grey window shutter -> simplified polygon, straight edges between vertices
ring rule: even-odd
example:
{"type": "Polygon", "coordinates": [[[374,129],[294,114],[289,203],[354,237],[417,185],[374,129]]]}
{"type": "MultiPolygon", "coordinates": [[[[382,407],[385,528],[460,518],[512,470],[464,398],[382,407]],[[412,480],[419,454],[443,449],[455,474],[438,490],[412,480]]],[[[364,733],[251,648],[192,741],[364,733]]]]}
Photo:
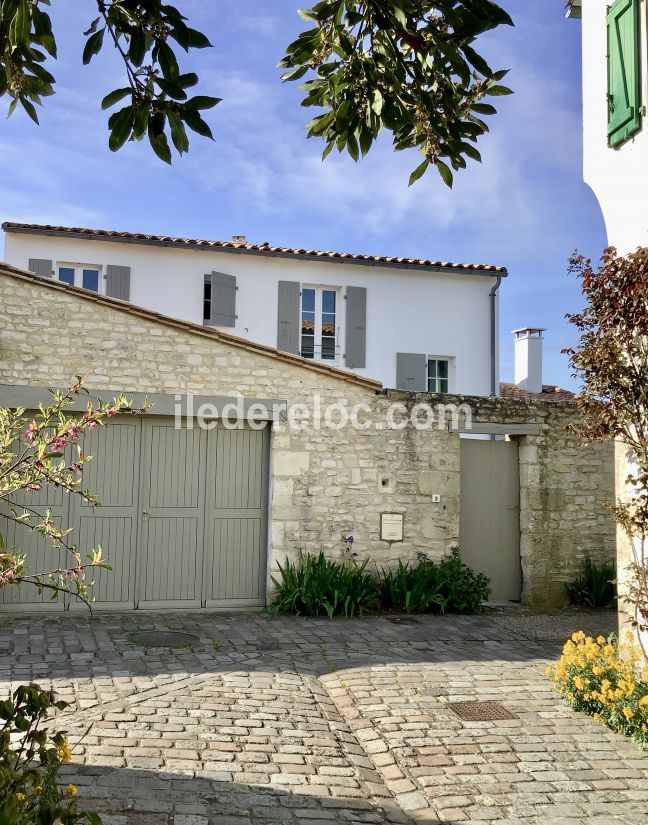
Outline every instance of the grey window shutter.
{"type": "Polygon", "coordinates": [[[53,278],[53,261],[46,259],[36,259],[30,258],[29,260],[28,267],[29,271],[41,277],[48,278],[53,278]]]}
{"type": "Polygon", "coordinates": [[[300,353],[300,337],[299,333],[300,323],[300,282],[279,281],[278,288],[278,339],[277,348],[282,351],[296,354],[300,353]]]}
{"type": "Polygon", "coordinates": [[[398,389],[416,392],[426,391],[427,387],[427,381],[426,356],[423,354],[401,353],[397,353],[397,377],[396,381],[398,389]]]}
{"type": "Polygon", "coordinates": [[[346,290],[346,342],[345,351],[346,367],[351,368],[364,368],[366,364],[366,298],[367,290],[363,287],[353,287],[349,286],[346,290]]]}
{"type": "Polygon", "coordinates": [[[208,277],[211,284],[211,306],[210,318],[206,319],[208,324],[226,327],[236,327],[236,294],[237,290],[236,277],[225,273],[213,272],[208,277]]]}
{"type": "Polygon", "coordinates": [[[130,267],[113,265],[108,265],[106,269],[106,296],[121,299],[127,301],[130,299],[130,285],[131,271],[130,267]]]}

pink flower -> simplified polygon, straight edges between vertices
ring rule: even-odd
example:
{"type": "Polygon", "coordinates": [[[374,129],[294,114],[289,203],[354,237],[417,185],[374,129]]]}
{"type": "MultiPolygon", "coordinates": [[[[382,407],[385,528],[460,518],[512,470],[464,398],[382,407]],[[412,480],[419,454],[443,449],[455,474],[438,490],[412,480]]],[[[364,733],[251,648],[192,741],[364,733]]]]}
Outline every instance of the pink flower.
{"type": "Polygon", "coordinates": [[[31,442],[35,436],[37,432],[37,428],[34,422],[32,421],[24,432],[22,437],[23,441],[27,442],[31,442]]]}
{"type": "Polygon", "coordinates": [[[93,430],[97,428],[98,426],[97,422],[95,421],[90,421],[87,426],[88,431],[89,430],[93,430]]]}
{"type": "Polygon", "coordinates": [[[81,432],[79,428],[73,425],[74,426],[71,426],[68,432],[69,437],[73,440],[77,440],[80,436],[81,432]]]}
{"type": "Polygon", "coordinates": [[[107,417],[112,417],[118,413],[118,409],[114,406],[107,408],[106,413],[107,417]]]}
{"type": "Polygon", "coordinates": [[[67,440],[63,437],[57,437],[52,440],[49,446],[50,450],[54,452],[64,450],[68,443],[67,440]]]}

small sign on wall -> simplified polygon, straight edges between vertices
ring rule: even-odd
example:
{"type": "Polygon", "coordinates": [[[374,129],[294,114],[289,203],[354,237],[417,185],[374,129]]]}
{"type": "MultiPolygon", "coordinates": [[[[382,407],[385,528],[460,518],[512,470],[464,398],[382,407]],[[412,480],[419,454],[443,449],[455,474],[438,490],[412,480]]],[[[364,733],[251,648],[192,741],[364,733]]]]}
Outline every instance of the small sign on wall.
{"type": "Polygon", "coordinates": [[[403,541],[403,527],[404,519],[403,514],[393,513],[381,513],[381,541],[398,542],[403,541]]]}

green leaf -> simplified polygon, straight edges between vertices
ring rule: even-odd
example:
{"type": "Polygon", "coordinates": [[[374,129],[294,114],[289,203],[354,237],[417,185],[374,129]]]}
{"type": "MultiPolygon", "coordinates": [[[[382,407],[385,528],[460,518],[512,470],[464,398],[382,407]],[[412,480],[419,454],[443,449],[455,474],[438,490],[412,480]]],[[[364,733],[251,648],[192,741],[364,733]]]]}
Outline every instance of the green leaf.
{"type": "Polygon", "coordinates": [[[486,88],[486,94],[493,96],[501,96],[510,95],[514,93],[510,88],[500,85],[495,85],[486,88]]]}
{"type": "Polygon", "coordinates": [[[149,124],[148,134],[150,143],[156,155],[162,160],[170,165],[172,161],[171,153],[166,136],[164,132],[156,134],[149,124]]]}
{"type": "Polygon", "coordinates": [[[465,45],[461,47],[466,57],[473,67],[483,75],[486,77],[492,77],[493,73],[487,62],[473,49],[469,45],[465,45]]]}
{"type": "Polygon", "coordinates": [[[102,101],[101,106],[103,110],[110,108],[125,97],[132,94],[132,89],[128,86],[123,88],[114,90],[105,96],[102,101]]]}
{"type": "Polygon", "coordinates": [[[29,43],[31,28],[30,4],[23,0],[21,0],[11,24],[10,31],[10,37],[14,45],[23,46],[29,43]]]}
{"type": "Polygon", "coordinates": [[[480,103],[476,103],[471,106],[471,111],[475,112],[479,114],[489,115],[493,115],[497,113],[495,107],[489,104],[480,103]]]}
{"type": "Polygon", "coordinates": [[[453,188],[453,176],[452,172],[448,166],[442,160],[437,160],[435,164],[443,181],[449,188],[453,188]]]}
{"type": "Polygon", "coordinates": [[[189,46],[192,48],[208,48],[213,46],[205,34],[197,30],[189,28],[189,46]]]}
{"type": "Polygon", "coordinates": [[[182,108],[180,116],[190,129],[200,135],[213,140],[213,135],[209,126],[202,118],[196,110],[182,108]]]}
{"type": "Polygon", "coordinates": [[[183,123],[179,115],[171,111],[168,113],[168,117],[171,133],[172,140],[176,149],[181,155],[189,150],[189,140],[183,123]]]}
{"type": "Polygon", "coordinates": [[[130,136],[134,119],[134,110],[132,105],[124,108],[117,113],[115,118],[112,122],[111,132],[109,140],[109,149],[114,152],[119,150],[124,144],[130,136]]]}
{"type": "Polygon", "coordinates": [[[175,100],[186,100],[187,94],[177,82],[173,81],[169,81],[156,75],[155,82],[166,95],[175,100]]]}
{"type": "Polygon", "coordinates": [[[83,64],[85,65],[89,64],[93,56],[97,54],[102,49],[105,27],[90,36],[86,42],[83,52],[83,64]]]}
{"type": "Polygon", "coordinates": [[[216,106],[223,99],[219,98],[206,96],[196,96],[188,100],[184,105],[186,108],[194,110],[203,110],[210,109],[216,106]]]}
{"type": "Polygon", "coordinates": [[[129,60],[137,67],[141,66],[146,53],[146,42],[144,34],[141,29],[135,29],[131,32],[129,41],[128,56],[129,60]]]}
{"type": "Polygon", "coordinates": [[[291,81],[299,79],[305,75],[309,68],[308,66],[300,66],[288,72],[281,75],[281,80],[285,82],[291,81]]]}
{"type": "Polygon", "coordinates": [[[20,102],[30,118],[38,125],[39,123],[38,115],[34,106],[30,101],[23,97],[21,97],[20,102]]]}
{"type": "Polygon", "coordinates": [[[427,158],[411,173],[409,179],[408,186],[411,186],[423,176],[427,170],[430,164],[427,158]]]}
{"type": "Polygon", "coordinates": [[[176,79],[179,75],[179,67],[173,50],[165,43],[160,43],[157,52],[157,58],[164,77],[165,79],[172,80],[176,79]]]}
{"type": "Polygon", "coordinates": [[[176,82],[184,89],[189,88],[194,86],[198,84],[199,79],[197,74],[193,73],[187,73],[179,75],[176,82]]]}

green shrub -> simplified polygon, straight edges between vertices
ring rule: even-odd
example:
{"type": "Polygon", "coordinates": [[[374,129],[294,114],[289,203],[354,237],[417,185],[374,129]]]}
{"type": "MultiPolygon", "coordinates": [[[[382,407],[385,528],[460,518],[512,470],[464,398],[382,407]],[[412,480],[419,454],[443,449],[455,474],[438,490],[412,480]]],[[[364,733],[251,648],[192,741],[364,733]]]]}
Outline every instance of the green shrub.
{"type": "Polygon", "coordinates": [[[462,563],[459,550],[455,548],[450,555],[438,562],[433,562],[424,554],[419,554],[416,566],[400,562],[396,570],[381,570],[378,583],[380,604],[386,610],[403,611],[409,613],[476,613],[481,611],[481,603],[488,598],[490,590],[488,578],[483,574],[477,574],[462,563]]]}
{"type": "Polygon", "coordinates": [[[614,565],[606,563],[598,565],[588,556],[583,563],[580,575],[572,582],[565,585],[570,605],[597,609],[613,607],[616,603],[617,597],[615,581],[616,573],[614,565]]]}
{"type": "Polygon", "coordinates": [[[52,709],[63,710],[68,703],[56,700],[52,692],[42,690],[35,684],[19,686],[8,700],[0,701],[0,824],[6,825],[100,825],[102,819],[95,813],[78,812],[74,800],[78,789],[72,784],[65,789],[58,788],[57,780],[60,767],[71,759],[71,750],[62,732],[51,734],[43,725],[52,709]]]}
{"type": "Polygon", "coordinates": [[[400,562],[396,570],[381,570],[375,577],[366,572],[368,559],[359,565],[350,553],[341,563],[327,559],[322,551],[318,556],[300,553],[297,563],[288,562],[280,568],[280,578],[273,579],[276,589],[275,599],[268,609],[271,614],[290,613],[307,616],[338,616],[353,617],[373,609],[413,613],[480,613],[482,602],[489,596],[489,581],[485,575],[476,573],[461,562],[458,549],[454,549],[450,555],[438,562],[434,562],[421,553],[415,566],[400,562]]]}
{"type": "Polygon", "coordinates": [[[361,614],[366,609],[376,604],[376,581],[366,572],[367,560],[360,564],[348,559],[338,562],[327,559],[322,551],[318,556],[300,552],[298,561],[294,564],[288,560],[284,566],[279,565],[280,575],[279,579],[272,578],[276,588],[276,598],[267,610],[273,614],[290,613],[307,616],[338,616],[353,617],[361,614]]]}

